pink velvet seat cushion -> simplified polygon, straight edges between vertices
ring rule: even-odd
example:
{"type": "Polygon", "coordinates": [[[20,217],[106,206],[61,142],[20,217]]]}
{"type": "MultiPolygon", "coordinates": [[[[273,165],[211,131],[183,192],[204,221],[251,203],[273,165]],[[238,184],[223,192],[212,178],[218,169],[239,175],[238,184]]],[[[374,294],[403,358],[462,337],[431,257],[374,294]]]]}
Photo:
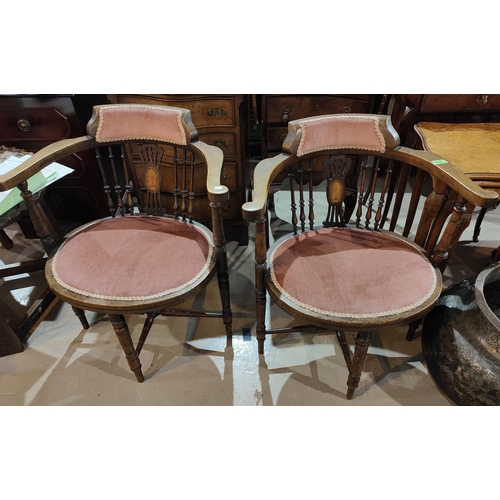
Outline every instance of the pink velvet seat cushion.
{"type": "Polygon", "coordinates": [[[269,259],[270,279],[283,295],[296,304],[308,310],[333,317],[359,319],[372,317],[377,318],[406,312],[425,303],[441,285],[439,272],[417,248],[408,241],[387,233],[345,228],[326,228],[308,232],[286,239],[275,247],[269,259]]]}
{"type": "Polygon", "coordinates": [[[110,300],[145,300],[164,296],[182,289],[208,272],[213,256],[213,250],[209,231],[185,222],[163,217],[146,217],[134,216],[101,220],[85,228],[68,239],[58,250],[51,263],[51,268],[56,281],[65,288],[89,297],[110,300]]]}

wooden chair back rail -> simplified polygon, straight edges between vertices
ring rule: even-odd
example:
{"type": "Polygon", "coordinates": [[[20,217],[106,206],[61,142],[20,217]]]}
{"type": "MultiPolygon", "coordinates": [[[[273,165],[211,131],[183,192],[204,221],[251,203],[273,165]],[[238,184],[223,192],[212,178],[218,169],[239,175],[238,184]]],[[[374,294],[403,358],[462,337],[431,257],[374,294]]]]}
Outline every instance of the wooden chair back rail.
{"type": "Polygon", "coordinates": [[[203,159],[191,151],[178,147],[173,148],[172,164],[173,174],[173,185],[168,188],[162,184],[162,161],[165,157],[163,147],[153,144],[140,144],[136,147],[135,164],[133,169],[128,163],[128,159],[133,155],[127,155],[124,147],[129,145],[95,147],[95,154],[111,217],[117,215],[134,214],[134,194],[139,203],[138,209],[140,213],[151,215],[163,215],[167,212],[161,197],[166,193],[170,194],[173,199],[170,213],[176,218],[192,222],[194,215],[194,205],[195,195],[200,195],[201,190],[206,194],[206,184],[202,183],[196,187],[195,180],[196,170],[205,166],[203,159]],[[141,172],[137,173],[137,165],[141,165],[141,172]]]}
{"type": "MultiPolygon", "coordinates": [[[[398,173],[393,171],[394,160],[390,160],[383,177],[379,178],[379,163],[373,156],[362,156],[360,161],[348,156],[341,155],[337,156],[333,155],[322,160],[326,176],[326,188],[327,210],[325,219],[319,222],[325,227],[344,227],[351,224],[358,228],[373,230],[383,229],[388,216],[390,220],[389,231],[398,233],[405,237],[414,236],[414,241],[432,255],[433,262],[444,270],[453,248],[457,242],[457,231],[461,234],[470,222],[470,215],[474,206],[447,188],[445,184],[433,179],[433,191],[425,197],[423,207],[421,202],[428,174],[423,170],[417,168],[412,179],[412,188],[406,215],[401,218],[401,206],[410,175],[410,168],[401,168],[398,173]],[[397,182],[396,200],[392,208],[385,201],[393,176],[398,177],[397,182]],[[414,228],[419,206],[423,214],[414,228]],[[452,215],[444,232],[444,223],[452,215]],[[437,243],[441,234],[443,238],[437,243]]],[[[312,228],[318,225],[316,218],[315,194],[313,188],[313,158],[288,165],[288,186],[290,194],[290,221],[294,235],[312,228]]]]}

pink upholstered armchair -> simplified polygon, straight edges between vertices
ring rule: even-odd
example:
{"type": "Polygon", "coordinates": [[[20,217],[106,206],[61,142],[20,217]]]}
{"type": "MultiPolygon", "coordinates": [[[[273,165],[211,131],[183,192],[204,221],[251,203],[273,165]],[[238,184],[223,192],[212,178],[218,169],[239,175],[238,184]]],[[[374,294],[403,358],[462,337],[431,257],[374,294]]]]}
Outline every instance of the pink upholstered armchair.
{"type": "Polygon", "coordinates": [[[347,398],[352,399],[359,382],[373,331],[396,325],[409,325],[409,339],[423,316],[434,307],[442,288],[442,274],[461,234],[469,223],[474,206],[486,207],[495,206],[497,195],[478,187],[450,163],[434,154],[398,146],[399,138],[388,115],[343,114],[312,117],[290,122],[281,154],[261,161],[255,169],[253,200],[242,207],[245,219],[255,223],[256,332],[260,354],[264,354],[266,334],[323,330],[336,332],[348,367],[347,398]],[[289,222],[292,230],[275,241],[268,225],[269,188],[278,179],[283,180],[280,199],[289,194],[289,222]],[[266,292],[272,301],[289,314],[304,321],[304,326],[277,329],[266,323],[266,292]],[[393,169],[395,161],[409,165],[414,170],[408,183],[405,178],[395,179],[402,169],[393,169]],[[398,187],[394,207],[385,206],[390,183],[398,187]],[[344,331],[357,331],[353,357],[344,331]]]}
{"type": "MultiPolygon", "coordinates": [[[[88,136],[60,141],[42,149],[19,167],[19,175],[25,176],[69,155],[87,149],[94,149],[109,207],[110,217],[90,223],[73,231],[50,255],[46,267],[46,278],[55,295],[73,307],[84,328],[89,327],[83,311],[92,311],[108,314],[130,366],[139,382],[144,380],[139,355],[155,318],[159,315],[217,317],[222,319],[224,332],[230,337],[232,324],[227,263],[221,207],[229,198],[229,190],[220,183],[223,158],[222,150],[199,141],[189,110],[171,107],[134,104],[96,106],[87,127],[88,136]],[[217,273],[222,305],[219,312],[192,311],[182,308],[182,303],[207,285],[217,273]],[[138,344],[134,346],[125,318],[129,314],[146,314],[146,320],[138,344]],[[200,212],[212,214],[203,224],[198,222],[200,212]]],[[[16,187],[16,171],[9,183],[16,187]]]]}

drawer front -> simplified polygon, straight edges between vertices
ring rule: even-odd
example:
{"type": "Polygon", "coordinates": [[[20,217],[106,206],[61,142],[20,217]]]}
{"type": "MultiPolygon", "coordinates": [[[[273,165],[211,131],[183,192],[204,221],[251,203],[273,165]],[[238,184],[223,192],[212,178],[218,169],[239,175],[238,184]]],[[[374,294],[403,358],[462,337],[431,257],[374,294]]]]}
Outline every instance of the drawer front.
{"type": "Polygon", "coordinates": [[[361,113],[368,112],[369,108],[369,101],[359,99],[315,95],[311,96],[288,96],[270,97],[267,101],[267,123],[286,123],[296,119],[325,114],[342,113],[361,113]]]}
{"type": "Polygon", "coordinates": [[[210,145],[213,145],[220,148],[223,151],[225,160],[229,157],[236,158],[236,139],[234,134],[226,132],[221,131],[219,132],[200,132],[199,135],[200,140],[210,145]]]}
{"type": "Polygon", "coordinates": [[[283,126],[284,127],[268,127],[266,133],[267,145],[267,149],[270,150],[281,151],[282,144],[287,134],[288,128],[283,126]]]}
{"type": "Polygon", "coordinates": [[[164,105],[185,108],[190,110],[193,122],[197,129],[205,127],[222,127],[235,126],[236,122],[235,103],[233,98],[229,97],[202,97],[194,95],[189,97],[185,95],[181,96],[143,95],[116,95],[117,103],[134,103],[164,105]]]}
{"type": "Polygon", "coordinates": [[[2,107],[0,110],[0,144],[21,143],[29,143],[39,141],[50,143],[67,138],[71,136],[71,127],[68,119],[54,108],[48,108],[34,107],[30,108],[8,107],[2,107]]]}
{"type": "Polygon", "coordinates": [[[229,190],[232,197],[232,193],[237,193],[239,184],[238,179],[238,171],[237,164],[229,162],[225,162],[223,166],[221,183],[226,186],[229,190]]]}
{"type": "Polygon", "coordinates": [[[500,111],[500,94],[478,95],[480,94],[427,94],[422,97],[420,108],[420,113],[470,112],[489,113],[500,111]]]}

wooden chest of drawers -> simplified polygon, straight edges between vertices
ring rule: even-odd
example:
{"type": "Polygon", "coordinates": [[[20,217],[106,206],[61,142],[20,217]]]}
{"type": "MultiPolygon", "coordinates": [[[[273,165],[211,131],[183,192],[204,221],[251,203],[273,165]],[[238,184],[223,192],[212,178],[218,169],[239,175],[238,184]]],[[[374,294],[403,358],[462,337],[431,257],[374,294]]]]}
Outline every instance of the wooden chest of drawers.
{"type": "MultiPolygon", "coordinates": [[[[117,94],[108,96],[110,103],[125,103],[154,104],[174,106],[185,108],[191,111],[192,119],[202,141],[220,148],[224,152],[223,183],[230,189],[230,199],[223,212],[227,239],[234,239],[243,245],[248,244],[248,226],[241,216],[241,207],[245,201],[245,194],[246,178],[244,164],[244,129],[240,110],[244,95],[202,94],[198,95],[176,94],[167,95],[163,94],[117,94]]],[[[210,211],[207,201],[205,221],[210,222],[210,211]]],[[[164,169],[165,183],[168,183],[169,170],[164,169]]],[[[203,200],[198,200],[199,206],[203,207],[203,200]]]]}
{"type": "MultiPolygon", "coordinates": [[[[32,96],[19,96],[0,96],[0,145],[22,149],[33,153],[47,145],[62,139],[85,135],[84,128],[77,114],[72,95],[32,96]]],[[[57,219],[84,222],[108,215],[106,202],[91,153],[85,152],[78,155],[74,154],[63,162],[75,171],[47,188],[45,199],[57,219]]]]}

